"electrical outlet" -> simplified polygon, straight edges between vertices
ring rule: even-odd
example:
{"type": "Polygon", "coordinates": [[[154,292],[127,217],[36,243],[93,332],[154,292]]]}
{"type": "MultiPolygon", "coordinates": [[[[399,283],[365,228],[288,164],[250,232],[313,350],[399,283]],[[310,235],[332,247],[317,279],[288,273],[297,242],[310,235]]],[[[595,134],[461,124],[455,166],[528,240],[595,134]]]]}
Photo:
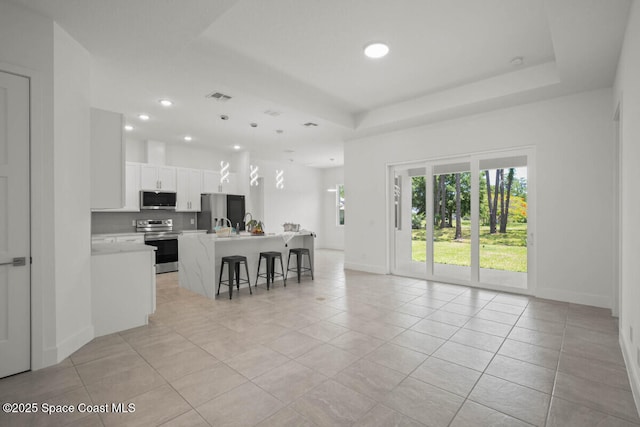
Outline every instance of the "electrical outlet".
{"type": "Polygon", "coordinates": [[[190,219],[190,224],[193,225],[195,224],[195,220],[194,219],[190,219]]]}

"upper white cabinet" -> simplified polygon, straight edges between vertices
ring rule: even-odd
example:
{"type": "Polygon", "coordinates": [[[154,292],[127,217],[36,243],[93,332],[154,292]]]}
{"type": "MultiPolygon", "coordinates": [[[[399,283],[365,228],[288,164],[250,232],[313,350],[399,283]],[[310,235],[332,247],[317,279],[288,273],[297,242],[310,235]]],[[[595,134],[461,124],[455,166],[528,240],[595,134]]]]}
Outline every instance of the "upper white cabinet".
{"type": "Polygon", "coordinates": [[[125,212],[136,212],[140,211],[140,164],[127,162],[125,168],[125,202],[124,207],[116,209],[91,209],[94,211],[125,212]]]}
{"type": "Polygon", "coordinates": [[[146,165],[141,165],[140,172],[140,176],[141,190],[162,191],[177,191],[176,178],[176,168],[164,166],[146,165]]]}
{"type": "Polygon", "coordinates": [[[202,191],[202,171],[193,169],[177,168],[177,196],[176,211],[189,212],[197,212],[201,210],[200,195],[202,191]]]}
{"type": "Polygon", "coordinates": [[[123,127],[124,123],[123,114],[92,108],[90,125],[91,129],[91,209],[116,209],[123,208],[125,204],[125,144],[123,134],[123,127]]]}
{"type": "Polygon", "coordinates": [[[204,170],[202,173],[202,193],[206,194],[215,193],[234,194],[238,194],[237,189],[238,188],[237,181],[237,173],[230,173],[228,178],[230,182],[220,183],[220,174],[218,171],[204,170]]]}

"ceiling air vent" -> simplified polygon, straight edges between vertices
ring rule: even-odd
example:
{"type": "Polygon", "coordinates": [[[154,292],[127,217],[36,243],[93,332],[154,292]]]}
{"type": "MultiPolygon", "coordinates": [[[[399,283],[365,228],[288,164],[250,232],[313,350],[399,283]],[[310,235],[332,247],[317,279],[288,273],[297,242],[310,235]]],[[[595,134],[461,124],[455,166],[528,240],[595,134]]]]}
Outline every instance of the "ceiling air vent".
{"type": "Polygon", "coordinates": [[[306,127],[316,127],[319,125],[317,124],[312,122],[308,122],[303,125],[306,127]]]}
{"type": "Polygon", "coordinates": [[[204,97],[212,99],[222,102],[225,102],[231,99],[232,97],[219,92],[215,92],[209,94],[204,97]]]}

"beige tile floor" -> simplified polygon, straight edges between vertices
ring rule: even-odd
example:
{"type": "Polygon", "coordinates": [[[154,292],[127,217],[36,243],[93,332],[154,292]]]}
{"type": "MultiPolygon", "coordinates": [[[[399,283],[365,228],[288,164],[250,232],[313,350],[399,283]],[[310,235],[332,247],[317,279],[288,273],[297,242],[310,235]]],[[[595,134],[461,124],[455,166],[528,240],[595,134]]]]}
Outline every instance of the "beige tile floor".
{"type": "Polygon", "coordinates": [[[336,426],[343,425],[366,426],[630,426],[640,424],[618,343],[617,323],[607,310],[405,278],[343,271],[342,252],[316,251],[316,280],[290,281],[285,289],[280,282],[268,292],[262,285],[251,295],[244,289],[230,301],[225,297],[212,301],[177,287],[177,274],[158,275],[158,308],[149,325],[96,339],[56,366],[0,380],[0,401],[69,404],[135,403],[135,413],[75,413],[62,415],[0,415],[0,426],[128,426],[225,426],[336,426]]]}

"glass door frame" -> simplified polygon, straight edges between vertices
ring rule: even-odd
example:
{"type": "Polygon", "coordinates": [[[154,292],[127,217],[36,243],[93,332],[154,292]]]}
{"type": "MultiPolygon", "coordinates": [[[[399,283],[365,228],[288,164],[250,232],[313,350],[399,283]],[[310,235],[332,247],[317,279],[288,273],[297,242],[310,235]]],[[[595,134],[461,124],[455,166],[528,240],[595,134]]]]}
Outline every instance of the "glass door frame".
{"type": "Polygon", "coordinates": [[[534,146],[521,148],[430,159],[399,164],[388,164],[389,189],[388,198],[389,203],[388,216],[389,232],[389,262],[391,274],[405,275],[415,277],[414,272],[403,270],[400,266],[397,259],[394,199],[394,179],[396,170],[406,170],[408,165],[420,165],[426,169],[426,197],[427,201],[426,218],[427,224],[433,224],[434,216],[433,202],[434,198],[434,167],[451,164],[469,163],[471,175],[471,257],[470,276],[469,280],[438,276],[434,274],[434,249],[433,242],[434,226],[427,227],[426,240],[426,250],[427,256],[424,268],[424,276],[427,280],[457,284],[518,293],[534,294],[537,286],[536,276],[536,253],[535,239],[536,231],[535,150],[534,146]],[[527,173],[527,285],[526,289],[511,287],[493,283],[482,282],[480,275],[480,246],[479,241],[480,229],[479,225],[480,201],[479,196],[480,188],[480,162],[484,160],[493,160],[512,157],[526,157],[527,173]]]}

